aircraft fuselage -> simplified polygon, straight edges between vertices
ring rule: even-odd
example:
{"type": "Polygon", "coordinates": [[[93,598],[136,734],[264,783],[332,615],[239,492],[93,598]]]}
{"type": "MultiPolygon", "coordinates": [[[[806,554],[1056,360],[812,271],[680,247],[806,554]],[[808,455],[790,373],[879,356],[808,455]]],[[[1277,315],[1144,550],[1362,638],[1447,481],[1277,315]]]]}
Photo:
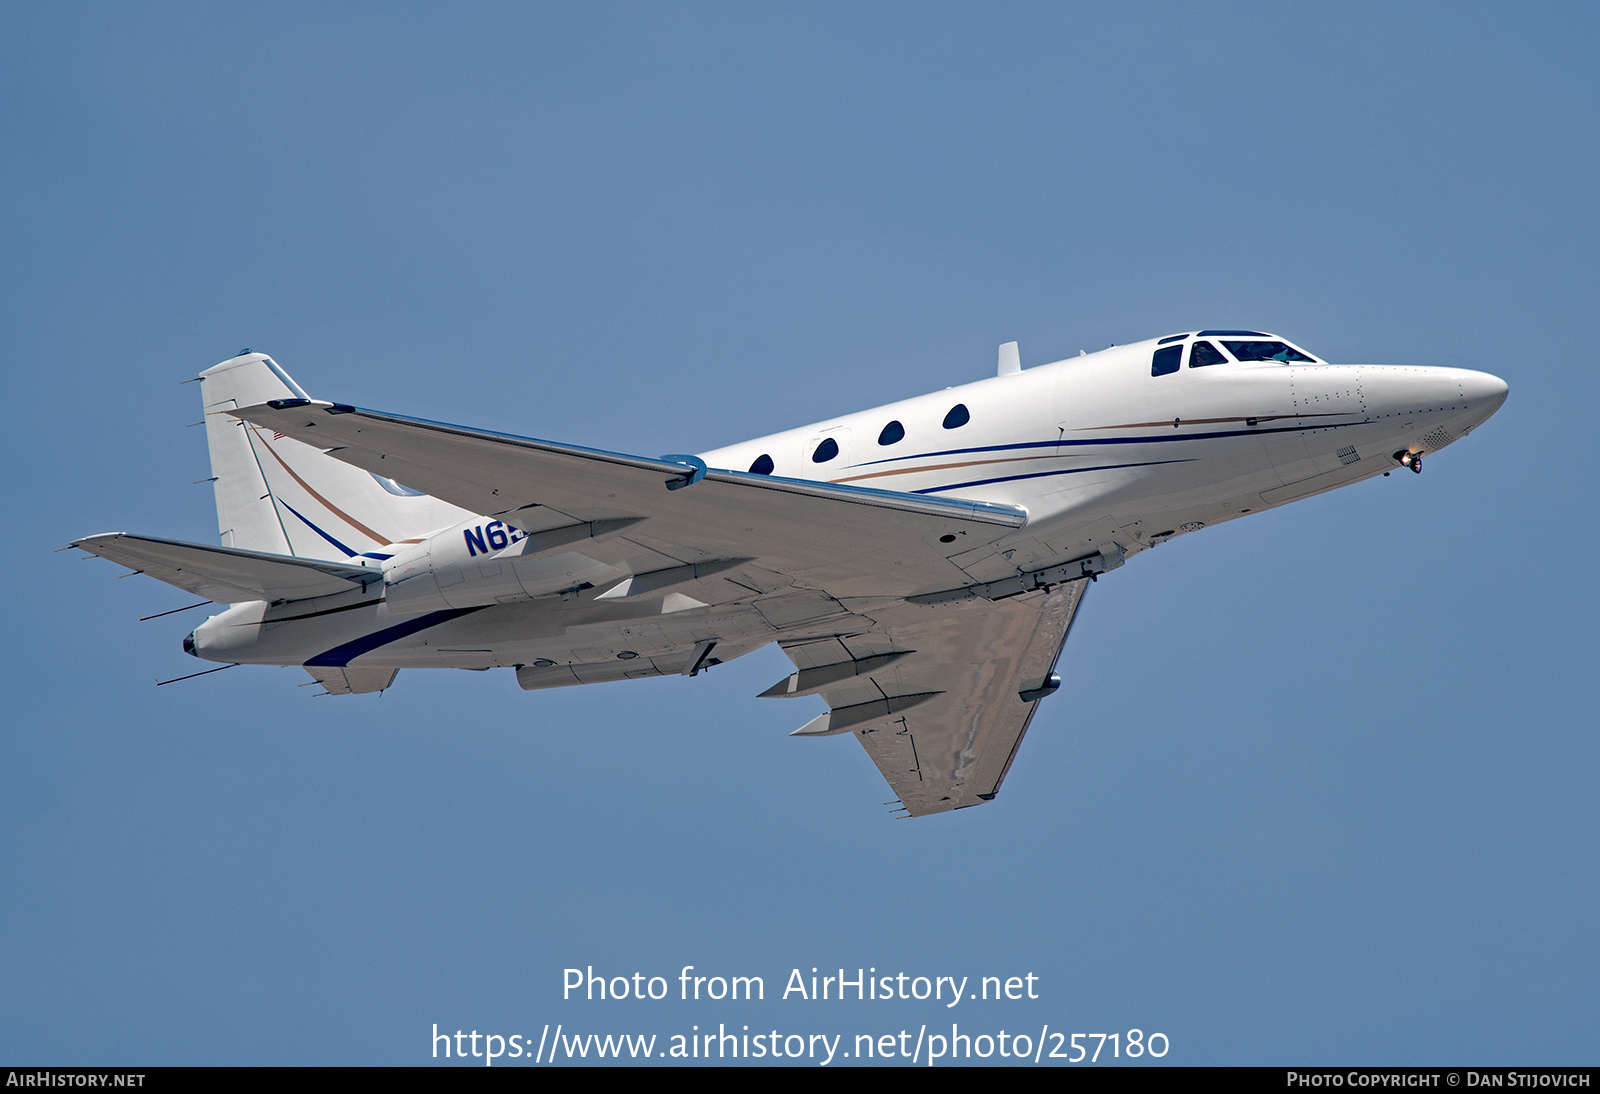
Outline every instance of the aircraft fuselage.
{"type": "MultiPolygon", "coordinates": [[[[1281,341],[1261,333],[1255,342],[1188,336],[1142,342],[1002,375],[703,453],[705,465],[929,497],[967,499],[1025,508],[1027,523],[998,541],[950,553],[965,583],[996,582],[1098,554],[1110,569],[1132,554],[1186,533],[1410,465],[1470,432],[1503,403],[1507,385],[1489,374],[1456,368],[1326,364],[1294,349],[1290,358],[1199,364],[1202,342],[1258,346],[1281,341]]],[[[525,533],[507,522],[483,515],[366,557],[375,580],[365,588],[312,599],[236,604],[197,628],[185,648],[206,660],[278,665],[484,668],[516,665],[525,688],[676,672],[684,653],[714,635],[722,661],[804,628],[808,620],[754,603],[705,604],[686,594],[602,599],[608,587],[631,576],[609,529],[532,557],[516,555],[525,533]]],[[[863,587],[845,608],[869,612],[875,592],[863,587]]],[[[908,590],[884,585],[882,596],[901,600],[908,590]]]]}

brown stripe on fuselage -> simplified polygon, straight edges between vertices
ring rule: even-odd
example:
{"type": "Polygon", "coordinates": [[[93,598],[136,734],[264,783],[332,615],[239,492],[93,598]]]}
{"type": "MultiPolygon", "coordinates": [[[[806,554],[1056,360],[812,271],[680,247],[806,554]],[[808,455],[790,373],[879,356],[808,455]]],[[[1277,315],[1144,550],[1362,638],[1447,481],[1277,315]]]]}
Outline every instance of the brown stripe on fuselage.
{"type": "MultiPolygon", "coordinates": [[[[889,476],[1034,460],[1059,458],[1073,454],[1058,451],[1047,454],[916,466],[881,471],[830,480],[827,482],[839,484],[889,476]]],[[[1198,425],[1255,422],[1259,423],[1279,420],[1345,416],[1338,412],[1328,413],[1267,416],[1177,419],[1183,424],[1198,425]]],[[[1074,432],[1101,430],[1164,427],[1173,427],[1173,421],[1160,421],[1078,428],[1074,432]]]]}
{"type": "MultiPolygon", "coordinates": [[[[1271,416],[1264,415],[1208,418],[1183,418],[1175,419],[1185,424],[1199,425],[1204,424],[1244,423],[1252,421],[1259,423],[1280,420],[1340,416],[1344,415],[1338,412],[1311,414],[1294,414],[1271,416]]],[[[1074,431],[1085,431],[1161,427],[1172,427],[1173,420],[1156,421],[1087,427],[1077,427],[1074,431]]]]}
{"type": "Polygon", "coordinates": [[[261,444],[296,482],[320,503],[351,526],[381,545],[394,542],[391,538],[386,537],[363,524],[333,504],[301,478],[270,446],[261,435],[261,427],[251,426],[261,444]]]}
{"type": "Polygon", "coordinates": [[[1059,458],[1065,454],[1051,453],[1046,455],[1035,455],[918,466],[887,470],[830,480],[830,483],[845,483],[888,476],[1006,463],[1059,458]]]}

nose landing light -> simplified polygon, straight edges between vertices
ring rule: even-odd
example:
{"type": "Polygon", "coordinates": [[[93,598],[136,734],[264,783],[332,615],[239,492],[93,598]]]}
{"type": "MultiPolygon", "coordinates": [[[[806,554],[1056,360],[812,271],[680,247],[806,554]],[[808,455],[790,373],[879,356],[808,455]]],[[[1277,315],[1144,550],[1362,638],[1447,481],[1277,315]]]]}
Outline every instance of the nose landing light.
{"type": "Polygon", "coordinates": [[[1420,474],[1422,470],[1422,453],[1413,453],[1407,450],[1394,453],[1393,458],[1402,466],[1409,468],[1412,472],[1420,474]]]}

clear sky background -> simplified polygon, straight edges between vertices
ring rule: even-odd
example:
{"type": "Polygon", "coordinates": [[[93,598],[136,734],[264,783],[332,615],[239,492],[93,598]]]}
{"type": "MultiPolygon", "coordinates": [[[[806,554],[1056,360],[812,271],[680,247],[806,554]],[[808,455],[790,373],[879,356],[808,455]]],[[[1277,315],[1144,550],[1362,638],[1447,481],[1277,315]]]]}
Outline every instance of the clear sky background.
{"type": "Polygon", "coordinates": [[[1165,1032],[1180,1063],[1596,1063],[1600,993],[1596,676],[1597,9],[1591,4],[6,5],[0,9],[0,338],[8,397],[0,846],[0,1063],[420,1063],[432,1027],[537,1036],[541,1027],[672,1035],[697,1024],[847,1035],[933,1028],[1165,1032]],[[1280,331],[1331,361],[1458,365],[1500,374],[1512,391],[1501,413],[1425,467],[1236,521],[1142,555],[1092,588],[1060,666],[1066,686],[1044,704],[994,805],[910,822],[890,820],[877,770],[849,739],[788,739],[821,703],[757,700],[790,666],[772,647],[699,676],[523,694],[508,673],[405,672],[383,697],[313,698],[301,669],[241,668],[157,690],[152,682],[198,668],[178,647],[203,611],[136,623],[190,596],[56,546],[113,529],[216,542],[197,387],[178,384],[245,346],[271,353],[315,396],[639,454],[697,451],[992,374],[997,344],[1018,338],[1025,365],[1199,326],[1280,331]],[[776,1000],[790,969],[1037,976],[1041,999],[1000,1004],[826,1004],[776,1000]],[[670,976],[689,966],[767,979],[761,1004],[561,1002],[562,968],[670,976]]]}

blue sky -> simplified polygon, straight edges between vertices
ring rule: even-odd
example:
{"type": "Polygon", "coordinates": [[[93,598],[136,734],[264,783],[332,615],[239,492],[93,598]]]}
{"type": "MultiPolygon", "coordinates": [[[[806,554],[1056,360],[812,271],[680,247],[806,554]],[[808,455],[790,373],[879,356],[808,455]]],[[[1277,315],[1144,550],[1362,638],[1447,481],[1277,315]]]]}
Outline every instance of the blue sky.
{"type": "Polygon", "coordinates": [[[1596,12],[1581,4],[880,5],[7,6],[0,27],[0,336],[10,387],[5,679],[11,708],[0,737],[0,1063],[427,1063],[431,1026],[536,1036],[541,1027],[670,1035],[710,1023],[848,1035],[960,1021],[964,1030],[1163,1031],[1179,1063],[1596,1063],[1596,832],[1594,376],[1586,348],[1596,300],[1596,12]],[[991,374],[996,344],[1019,339],[1025,366],[1177,330],[1236,325],[1279,331],[1333,361],[1460,365],[1504,376],[1511,399],[1490,423],[1412,475],[1374,481],[1181,539],[1098,582],[999,801],[961,814],[892,822],[878,773],[853,744],[785,736],[815,711],[754,698],[789,668],[772,648],[697,677],[522,694],[507,673],[406,673],[384,697],[312,698],[299,669],[245,668],[157,690],[152,681],[193,670],[178,644],[202,612],[137,623],[187,595],[56,546],[117,529],[210,542],[216,533],[193,374],[246,346],[272,353],[313,395],[644,455],[700,450],[991,374]],[[1041,997],[953,1013],[928,1003],[813,1005],[775,999],[791,968],[1038,977],[1041,997]],[[751,1005],[561,1001],[562,968],[669,976],[686,966],[767,979],[769,1000],[751,1005]]]}

